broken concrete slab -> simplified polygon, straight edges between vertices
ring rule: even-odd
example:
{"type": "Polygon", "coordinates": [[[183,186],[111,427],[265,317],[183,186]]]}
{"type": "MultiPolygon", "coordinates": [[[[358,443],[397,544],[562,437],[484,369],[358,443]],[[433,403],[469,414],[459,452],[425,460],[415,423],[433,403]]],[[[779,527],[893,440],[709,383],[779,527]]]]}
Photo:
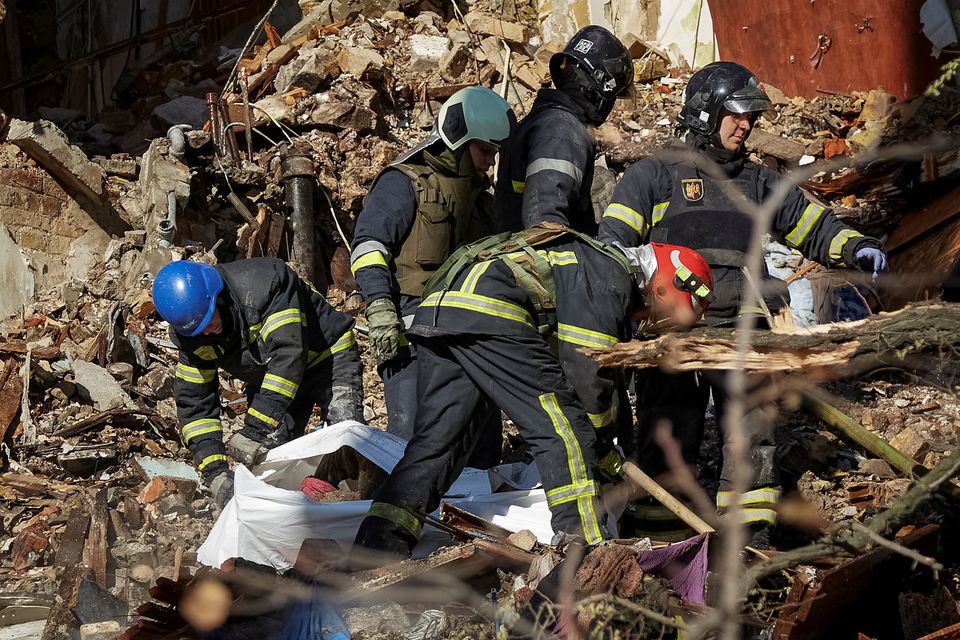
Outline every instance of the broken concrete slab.
{"type": "Polygon", "coordinates": [[[94,476],[117,463],[118,453],[116,447],[104,446],[89,447],[79,448],[59,454],[57,458],[57,463],[63,470],[77,477],[89,477],[94,476]]]}
{"type": "Polygon", "coordinates": [[[105,187],[105,173],[100,166],[90,161],[78,147],[70,144],[65,134],[51,122],[44,120],[33,122],[11,119],[7,139],[19,147],[59,181],[70,195],[75,197],[83,207],[91,206],[98,209],[110,208],[105,187]]]}
{"type": "Polygon", "coordinates": [[[206,102],[199,98],[188,96],[181,96],[155,107],[152,114],[161,121],[164,126],[172,126],[182,124],[188,124],[197,129],[202,128],[208,118],[206,102]]]}
{"type": "Polygon", "coordinates": [[[472,32],[498,37],[515,44],[527,44],[528,38],[525,27],[519,24],[503,20],[491,15],[478,12],[470,12],[463,18],[472,32]]]}
{"type": "Polygon", "coordinates": [[[106,158],[98,156],[93,158],[93,161],[102,167],[107,175],[113,175],[130,180],[136,180],[139,171],[139,167],[135,159],[106,158]]]}
{"type": "Polygon", "coordinates": [[[80,626],[80,640],[114,640],[119,637],[123,630],[118,621],[113,620],[109,621],[84,624],[80,626]]]}
{"type": "Polygon", "coordinates": [[[358,47],[345,47],[340,53],[337,58],[338,65],[343,73],[349,73],[359,78],[365,73],[372,69],[381,69],[384,64],[384,59],[380,54],[375,51],[358,47]]]}
{"type": "Polygon", "coordinates": [[[409,43],[411,51],[409,69],[416,72],[430,72],[436,69],[447,50],[449,41],[446,37],[416,34],[410,36],[409,43]]]}
{"type": "Polygon", "coordinates": [[[274,85],[278,93],[284,93],[299,86],[309,92],[314,92],[327,80],[338,71],[338,58],[329,50],[322,48],[312,48],[310,49],[301,49],[295,57],[281,67],[277,72],[274,81],[274,85]]]}
{"type": "Polygon", "coordinates": [[[449,82],[453,82],[457,81],[466,69],[468,63],[472,56],[469,44],[457,43],[449,50],[444,55],[440,61],[440,72],[442,77],[449,82]]]}
{"type": "Polygon", "coordinates": [[[35,281],[24,253],[16,243],[5,226],[0,223],[0,318],[4,318],[22,313],[25,307],[34,296],[35,288],[35,281]]]}
{"type": "Polygon", "coordinates": [[[81,360],[76,360],[71,364],[75,375],[75,381],[79,393],[92,401],[96,410],[101,411],[125,406],[130,400],[128,395],[106,369],[95,364],[81,360]]]}

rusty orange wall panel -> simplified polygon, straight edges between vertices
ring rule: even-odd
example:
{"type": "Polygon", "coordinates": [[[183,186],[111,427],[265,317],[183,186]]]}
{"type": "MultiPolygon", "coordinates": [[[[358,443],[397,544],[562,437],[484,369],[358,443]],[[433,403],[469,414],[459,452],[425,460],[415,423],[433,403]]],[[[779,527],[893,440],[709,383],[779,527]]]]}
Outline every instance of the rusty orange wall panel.
{"type": "Polygon", "coordinates": [[[938,73],[940,63],[931,56],[932,44],[922,32],[919,14],[924,0],[708,0],[721,59],[739,62],[750,68],[761,80],[772,84],[790,96],[814,97],[818,90],[848,93],[852,91],[882,88],[901,100],[917,96],[938,73]],[[819,65],[810,59],[817,49],[820,35],[830,38],[830,47],[819,55],[819,65]]]}

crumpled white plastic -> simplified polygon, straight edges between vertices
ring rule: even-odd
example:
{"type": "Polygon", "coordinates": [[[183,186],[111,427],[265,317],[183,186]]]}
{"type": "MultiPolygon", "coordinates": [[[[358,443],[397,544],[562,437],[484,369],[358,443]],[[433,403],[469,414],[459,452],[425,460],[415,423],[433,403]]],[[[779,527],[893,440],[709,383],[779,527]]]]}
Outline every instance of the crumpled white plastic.
{"type": "MultiPolygon", "coordinates": [[[[348,446],[385,470],[391,471],[404,452],[405,441],[377,429],[354,422],[345,422],[313,432],[270,451],[264,463],[255,468],[257,475],[239,464],[235,471],[235,496],[225,507],[206,540],[198,550],[198,561],[204,565],[218,567],[230,558],[241,558],[284,571],[292,567],[303,541],[308,538],[332,538],[347,552],[371,501],[315,503],[297,489],[302,479],[313,473],[323,456],[348,446]]],[[[511,531],[529,529],[541,543],[549,543],[553,535],[550,512],[534,466],[503,465],[490,472],[467,467],[448,492],[445,501],[511,531]],[[531,488],[497,493],[491,492],[491,474],[498,485],[522,486],[531,488]]],[[[423,557],[451,539],[445,534],[427,525],[413,557],[423,557]]]]}

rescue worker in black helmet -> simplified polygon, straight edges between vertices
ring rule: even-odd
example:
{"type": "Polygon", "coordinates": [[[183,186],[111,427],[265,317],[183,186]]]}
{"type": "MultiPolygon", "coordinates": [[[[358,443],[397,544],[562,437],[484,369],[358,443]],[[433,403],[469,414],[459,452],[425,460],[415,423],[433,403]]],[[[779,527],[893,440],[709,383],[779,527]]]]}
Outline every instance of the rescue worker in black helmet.
{"type": "MultiPolygon", "coordinates": [[[[753,227],[751,220],[722,189],[724,183],[753,203],[765,202],[781,178],[773,169],[747,161],[743,146],[759,115],[773,106],[757,79],[747,68],[732,62],[715,62],[691,76],[678,119],[682,138],[655,156],[642,159],[627,168],[600,223],[600,240],[634,246],[654,242],[666,242],[694,248],[709,262],[714,278],[714,291],[706,322],[716,326],[732,326],[740,314],[762,312],[740,305],[749,283],[743,271],[753,227]]],[[[722,375],[687,373],[670,375],[654,369],[637,373],[639,437],[636,446],[642,468],[655,477],[667,471],[662,452],[652,436],[659,422],[669,421],[687,463],[696,465],[704,424],[704,413],[712,390],[721,429],[725,395],[722,375]]],[[[796,186],[776,208],[769,234],[825,266],[863,269],[876,274],[886,269],[886,257],[879,242],[842,223],[830,209],[812,201],[796,186]]],[[[735,500],[743,507],[745,521],[759,531],[775,521],[780,482],[773,458],[776,444],[774,422],[758,407],[744,418],[750,444],[750,490],[739,496],[730,493],[732,469],[724,464],[717,501],[721,512],[735,500]]],[[[647,523],[658,525],[645,532],[662,539],[682,537],[681,522],[669,518],[658,506],[650,506],[647,523]]],[[[772,314],[787,303],[786,284],[770,277],[765,271],[756,279],[772,314]]]]}
{"type": "Polygon", "coordinates": [[[455,253],[430,280],[410,331],[418,349],[418,406],[413,437],[388,480],[380,487],[355,539],[355,568],[365,564],[361,548],[407,556],[421,535],[422,515],[433,511],[464,467],[467,458],[482,436],[481,426],[469,420],[481,398],[488,396],[511,418],[533,454],[552,515],[552,528],[594,545],[608,536],[599,497],[598,479],[618,475],[622,460],[612,444],[624,418],[630,426],[629,410],[618,413],[618,384],[599,375],[597,362],[580,351],[584,347],[603,348],[632,338],[631,314],[649,300],[654,311],[683,318],[679,306],[692,316],[707,305],[711,280],[708,266],[695,252],[677,247],[613,248],[558,224],[545,222],[515,234],[503,233],[467,246],[455,253]],[[668,287],[682,290],[671,296],[668,287]]]}
{"type": "MultiPolygon", "coordinates": [[[[440,109],[434,130],[426,141],[383,170],[371,187],[355,227],[351,262],[367,306],[370,342],[379,360],[378,370],[384,383],[388,417],[388,432],[407,440],[412,436],[417,394],[416,351],[404,335],[419,305],[425,282],[456,248],[493,232],[494,218],[487,171],[494,165],[499,146],[510,134],[515,125],[515,116],[505,100],[486,87],[469,87],[456,92],[440,109]]],[[[491,441],[477,450],[472,466],[489,467],[498,463],[502,444],[491,436],[491,441]]],[[[491,408],[478,414],[478,418],[500,425],[500,413],[491,408]]]]}
{"type": "Polygon", "coordinates": [[[533,226],[541,221],[557,222],[591,235],[596,235],[597,224],[591,200],[596,142],[586,129],[586,125],[599,126],[607,119],[618,96],[632,86],[633,68],[630,56],[623,44],[606,28],[591,25],[579,30],[561,51],[550,59],[550,70],[554,87],[540,90],[528,115],[523,119],[501,155],[496,190],[498,231],[515,231],[533,226]]]}
{"type": "Polygon", "coordinates": [[[261,257],[214,266],[190,261],[175,261],[161,268],[153,282],[153,299],[157,312],[170,324],[170,337],[180,351],[176,372],[175,396],[182,437],[215,501],[222,507],[233,495],[233,475],[229,468],[227,454],[249,467],[258,462],[268,450],[302,435],[315,405],[322,407],[327,423],[363,419],[360,359],[352,329],[354,318],[334,310],[323,297],[280,259],[261,257]],[[248,404],[243,426],[224,447],[218,373],[220,369],[247,383],[248,404]]]}

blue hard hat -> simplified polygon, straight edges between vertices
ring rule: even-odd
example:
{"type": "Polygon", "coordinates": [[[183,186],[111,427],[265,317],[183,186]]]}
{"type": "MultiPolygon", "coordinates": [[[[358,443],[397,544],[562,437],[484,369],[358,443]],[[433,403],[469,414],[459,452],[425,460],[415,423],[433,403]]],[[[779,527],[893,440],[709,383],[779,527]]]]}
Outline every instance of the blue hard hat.
{"type": "Polygon", "coordinates": [[[195,336],[205,329],[213,316],[217,297],[224,287],[223,279],[217,269],[207,264],[187,261],[175,261],[163,267],[158,273],[153,284],[153,300],[157,311],[173,328],[180,335],[195,336]]]}

